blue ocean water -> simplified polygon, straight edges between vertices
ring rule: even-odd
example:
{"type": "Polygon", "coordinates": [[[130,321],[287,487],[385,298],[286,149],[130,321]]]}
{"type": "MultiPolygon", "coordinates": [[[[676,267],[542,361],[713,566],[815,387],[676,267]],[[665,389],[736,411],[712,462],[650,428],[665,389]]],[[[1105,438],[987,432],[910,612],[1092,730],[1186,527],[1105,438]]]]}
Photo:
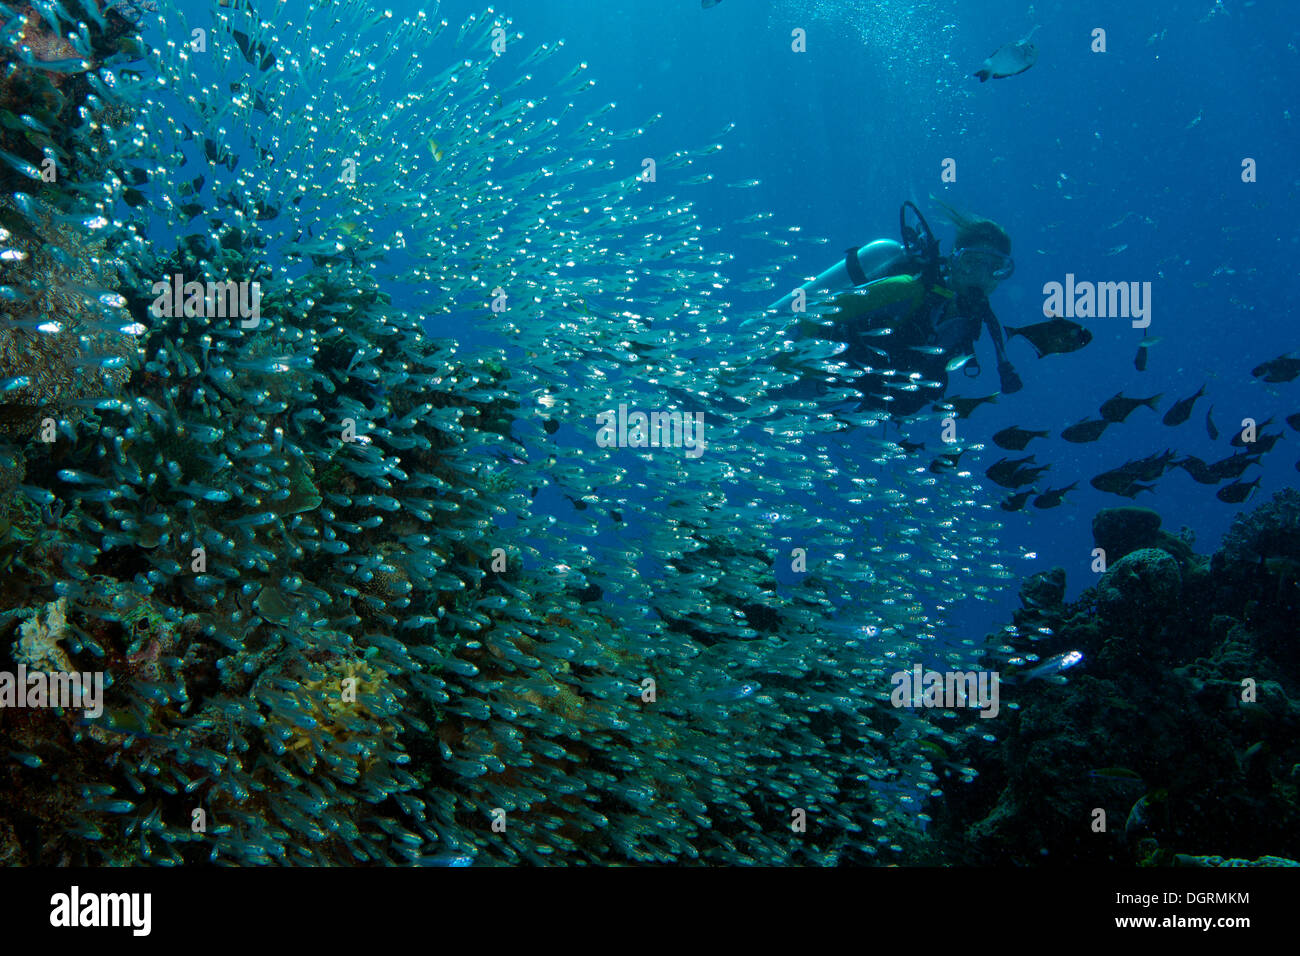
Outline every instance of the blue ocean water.
{"type": "MultiPolygon", "coordinates": [[[[1043,322],[1043,286],[1074,274],[1079,281],[1152,283],[1149,363],[1141,373],[1133,365],[1143,332],[1121,317],[1084,320],[1094,338],[1081,352],[1038,358],[1022,338],[1007,347],[1026,387],[961,421],[960,438],[987,446],[962,462],[977,473],[1004,455],[1030,454],[1052,466],[1038,490],[1079,483],[1058,509],[1007,514],[1001,539],[1022,553],[1017,572],[1065,567],[1071,597],[1093,583],[1091,519],[1096,510],[1130,503],[1089,487],[1089,477],[1166,448],[1214,462],[1234,451],[1226,442],[1244,419],[1276,422],[1300,409],[1296,384],[1267,385],[1251,377],[1251,368],[1295,347],[1290,298],[1296,289],[1297,130],[1292,93],[1298,78],[1296,10],[1286,3],[1183,0],[1135,6],[1125,3],[847,3],[828,0],[730,0],[706,10],[694,0],[537,0],[506,11],[530,41],[561,36],[626,123],[663,113],[663,119],[623,157],[634,168],[649,148],[703,145],[734,122],[735,129],[703,167],[716,178],[688,191],[704,224],[722,229],[712,242],[736,256],[724,272],[735,283],[772,273],[783,291],[824,270],[847,247],[897,235],[898,206],[910,198],[928,214],[947,252],[954,234],[930,196],[1001,223],[1011,235],[1017,272],[990,299],[1004,327],[1043,322]],[[1156,413],[1140,408],[1092,444],[1069,444],[1056,436],[1120,391],[1129,396],[1163,395],[1156,413]],[[825,254],[774,267],[771,244],[746,239],[737,218],[771,212],[767,228],[826,238],[825,254]],[[1035,29],[1040,59],[1026,74],[981,84],[970,75],[987,54],[1035,29]],[[1053,432],[1020,454],[998,450],[990,436],[1010,425],[1053,432]],[[1204,384],[1207,390],[1186,423],[1170,428],[1159,422],[1166,409],[1204,384]],[[1203,420],[1210,406],[1221,438],[1210,440],[1203,420]],[[793,30],[806,31],[806,52],[791,52],[793,30]],[[1258,180],[1243,183],[1242,162],[1257,163],[1258,180]],[[947,159],[956,161],[956,182],[941,177],[947,159]],[[752,190],[725,187],[752,178],[762,182],[752,190]],[[1096,31],[1104,31],[1105,52],[1095,51],[1096,31]]],[[[1243,505],[1227,504],[1176,468],[1134,503],[1159,510],[1169,531],[1190,527],[1201,550],[1212,550],[1243,505]]],[[[1260,497],[1297,483],[1298,435],[1283,426],[1286,436],[1244,479],[1260,478],[1260,497]]],[[[991,603],[958,609],[952,633],[980,634],[1019,605],[1012,587],[991,603]]],[[[973,381],[954,376],[948,395],[986,395],[998,388],[987,335],[976,343],[984,374],[973,381]]],[[[722,335],[775,296],[735,293],[738,314],[722,335]]],[[[451,21],[477,8],[469,2],[443,5],[451,21]]],[[[936,450],[938,435],[910,435],[936,450]]]]}

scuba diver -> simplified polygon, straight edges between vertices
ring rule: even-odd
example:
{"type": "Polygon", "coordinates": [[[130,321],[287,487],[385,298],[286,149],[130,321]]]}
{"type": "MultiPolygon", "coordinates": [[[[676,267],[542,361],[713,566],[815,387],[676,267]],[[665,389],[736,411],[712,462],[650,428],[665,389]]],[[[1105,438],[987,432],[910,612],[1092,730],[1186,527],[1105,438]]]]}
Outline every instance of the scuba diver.
{"type": "Polygon", "coordinates": [[[1006,356],[1002,329],[990,306],[989,295],[1014,272],[1009,235],[993,221],[964,214],[941,203],[957,228],[953,251],[946,258],[939,255],[939,242],[915,204],[906,201],[899,210],[901,242],[884,238],[846,251],[845,258],[767,309],[783,312],[825,293],[840,293],[829,302],[836,310],[820,322],[801,321],[798,335],[846,343],[847,348],[834,358],[850,368],[830,381],[802,382],[782,390],[795,397],[841,385],[854,388],[864,396],[858,410],[881,409],[900,416],[910,415],[929,403],[940,400],[947,387],[949,370],[961,369],[970,378],[981,374],[973,346],[982,328],[987,328],[995,351],[1002,393],[1019,392],[1022,383],[1006,356]],[[908,225],[908,211],[914,215],[916,226],[908,225]]]}

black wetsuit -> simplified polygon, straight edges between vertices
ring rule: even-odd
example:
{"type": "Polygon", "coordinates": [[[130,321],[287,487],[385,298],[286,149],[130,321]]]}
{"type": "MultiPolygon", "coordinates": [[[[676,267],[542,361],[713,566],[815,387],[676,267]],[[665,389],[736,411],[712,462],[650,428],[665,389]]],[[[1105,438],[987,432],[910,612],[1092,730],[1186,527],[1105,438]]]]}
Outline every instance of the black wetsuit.
{"type": "MultiPolygon", "coordinates": [[[[858,369],[872,368],[873,373],[858,375],[846,374],[838,384],[852,385],[864,396],[859,410],[878,409],[902,416],[911,415],[940,400],[946,391],[949,380],[946,366],[955,357],[972,353],[989,307],[988,299],[981,294],[944,296],[930,291],[912,314],[892,320],[892,334],[888,336],[863,335],[866,330],[847,320],[834,323],[829,338],[847,343],[849,347],[836,358],[858,369]],[[902,390],[910,373],[921,373],[915,390],[902,390]],[[900,374],[884,378],[878,372],[892,368],[900,374]],[[936,347],[944,349],[941,354],[931,354],[923,349],[936,347]],[[943,388],[927,386],[922,382],[939,383],[943,388]]],[[[879,326],[891,321],[882,317],[870,325],[879,326]]]]}

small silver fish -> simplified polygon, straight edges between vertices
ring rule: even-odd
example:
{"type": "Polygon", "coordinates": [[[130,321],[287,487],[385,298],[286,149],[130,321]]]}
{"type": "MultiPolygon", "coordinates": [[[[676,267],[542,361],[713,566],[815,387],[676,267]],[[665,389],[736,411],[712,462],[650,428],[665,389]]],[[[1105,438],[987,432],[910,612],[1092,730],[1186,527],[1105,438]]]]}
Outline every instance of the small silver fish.
{"type": "Polygon", "coordinates": [[[1024,680],[1032,680],[1054,675],[1080,663],[1083,659],[1083,654],[1077,650],[1073,650],[1055,655],[1040,663],[1024,674],[1024,680]]]}
{"type": "Polygon", "coordinates": [[[727,686],[711,692],[705,695],[704,699],[709,702],[718,703],[732,702],[745,699],[754,695],[761,686],[757,682],[752,681],[743,683],[727,686]]]}

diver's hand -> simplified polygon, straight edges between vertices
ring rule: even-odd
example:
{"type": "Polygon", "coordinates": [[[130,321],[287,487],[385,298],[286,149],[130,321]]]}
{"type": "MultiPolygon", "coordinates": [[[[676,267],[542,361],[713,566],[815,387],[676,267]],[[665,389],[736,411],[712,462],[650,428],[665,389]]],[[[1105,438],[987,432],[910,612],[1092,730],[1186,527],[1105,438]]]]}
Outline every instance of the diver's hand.
{"type": "Polygon", "coordinates": [[[998,371],[1000,379],[1002,392],[1008,394],[1018,392],[1023,388],[1023,384],[1011,363],[1005,360],[998,364],[998,371]]]}

